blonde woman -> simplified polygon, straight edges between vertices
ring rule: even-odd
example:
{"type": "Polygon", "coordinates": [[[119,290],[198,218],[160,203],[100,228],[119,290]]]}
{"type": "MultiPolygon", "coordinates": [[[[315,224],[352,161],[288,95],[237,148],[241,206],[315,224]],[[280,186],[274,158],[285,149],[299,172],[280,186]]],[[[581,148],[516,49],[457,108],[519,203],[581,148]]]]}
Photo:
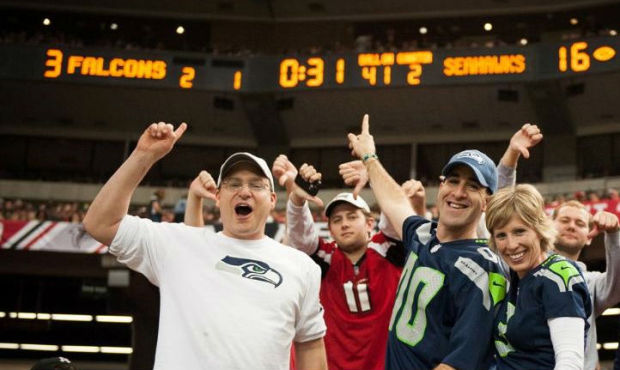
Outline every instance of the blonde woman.
{"type": "Polygon", "coordinates": [[[584,369],[584,348],[587,319],[592,308],[587,288],[581,273],[574,262],[550,252],[556,233],[551,221],[545,214],[543,197],[532,185],[522,184],[515,187],[502,189],[489,202],[486,214],[486,225],[491,235],[490,246],[500,255],[510,268],[510,282],[507,294],[496,317],[494,335],[497,369],[584,369]]]}

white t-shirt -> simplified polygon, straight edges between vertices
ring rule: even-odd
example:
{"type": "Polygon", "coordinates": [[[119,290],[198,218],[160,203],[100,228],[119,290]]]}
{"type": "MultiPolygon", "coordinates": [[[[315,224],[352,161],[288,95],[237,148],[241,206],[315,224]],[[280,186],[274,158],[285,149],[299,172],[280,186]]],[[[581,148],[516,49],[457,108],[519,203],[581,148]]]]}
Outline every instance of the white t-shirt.
{"type": "Polygon", "coordinates": [[[158,340],[154,369],[289,369],[291,341],[304,342],[323,337],[326,329],[319,299],[320,269],[306,254],[282,245],[267,237],[253,241],[240,240],[182,224],[170,223],[156,223],[132,216],[125,216],[109,249],[123,263],[146,276],[151,282],[159,287],[161,296],[158,340]]]}

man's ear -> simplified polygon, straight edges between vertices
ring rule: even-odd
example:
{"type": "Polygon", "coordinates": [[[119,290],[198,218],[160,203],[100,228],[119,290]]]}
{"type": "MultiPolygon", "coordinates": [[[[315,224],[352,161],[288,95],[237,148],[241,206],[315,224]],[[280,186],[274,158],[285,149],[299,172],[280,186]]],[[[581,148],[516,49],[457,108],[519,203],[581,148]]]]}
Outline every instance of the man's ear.
{"type": "Polygon", "coordinates": [[[490,200],[491,196],[490,194],[489,194],[485,191],[482,198],[483,202],[482,201],[482,206],[481,210],[484,212],[486,211],[487,205],[490,200]]]}
{"type": "Polygon", "coordinates": [[[271,200],[271,205],[270,210],[271,210],[275,209],[277,202],[277,194],[275,192],[271,192],[271,196],[270,194],[271,200]]]}
{"type": "Polygon", "coordinates": [[[220,208],[220,190],[219,187],[216,191],[215,199],[215,203],[216,207],[220,208]]]}
{"type": "Polygon", "coordinates": [[[366,217],[366,224],[368,232],[372,234],[372,230],[373,231],[375,227],[375,222],[376,224],[374,217],[370,216],[366,217]]]}

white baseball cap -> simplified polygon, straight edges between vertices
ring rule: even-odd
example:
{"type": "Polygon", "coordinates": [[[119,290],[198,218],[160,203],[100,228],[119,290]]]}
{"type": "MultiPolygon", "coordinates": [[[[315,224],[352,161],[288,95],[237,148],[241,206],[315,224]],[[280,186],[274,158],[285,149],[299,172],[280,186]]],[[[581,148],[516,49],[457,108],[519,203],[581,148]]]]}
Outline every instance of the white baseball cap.
{"type": "Polygon", "coordinates": [[[350,204],[362,210],[367,213],[370,213],[370,209],[368,205],[362,197],[358,195],[356,200],[352,194],[354,193],[344,192],[340,193],[335,197],[326,205],[325,212],[326,216],[329,217],[334,208],[337,204],[341,202],[345,202],[350,204]]]}
{"type": "Polygon", "coordinates": [[[228,157],[221,166],[217,182],[218,188],[221,184],[222,179],[226,176],[235,165],[245,162],[257,166],[269,181],[271,188],[271,192],[275,190],[274,181],[271,172],[265,160],[250,153],[246,152],[237,152],[228,157]]]}

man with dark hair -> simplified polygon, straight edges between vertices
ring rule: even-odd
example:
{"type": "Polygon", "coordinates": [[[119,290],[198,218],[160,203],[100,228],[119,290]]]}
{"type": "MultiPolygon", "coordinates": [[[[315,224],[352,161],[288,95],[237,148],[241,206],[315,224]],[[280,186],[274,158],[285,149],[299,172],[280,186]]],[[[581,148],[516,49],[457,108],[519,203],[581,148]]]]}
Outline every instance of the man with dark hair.
{"type": "MultiPolygon", "coordinates": [[[[492,334],[494,315],[499,303],[505,296],[506,281],[497,256],[486,246],[486,240],[477,239],[476,229],[482,213],[486,208],[487,198],[497,190],[497,175],[495,164],[484,154],[476,150],[468,150],[455,154],[444,168],[436,202],[440,212],[439,223],[427,220],[414,214],[403,191],[382,166],[376,153],[374,140],[369,131],[368,115],[364,115],[361,135],[348,134],[349,146],[355,157],[360,158],[366,167],[371,186],[379,205],[404,242],[408,257],[401,277],[389,327],[386,369],[488,369],[492,358],[492,334]]],[[[344,178],[358,176],[344,168],[340,170],[344,178]]]]}

